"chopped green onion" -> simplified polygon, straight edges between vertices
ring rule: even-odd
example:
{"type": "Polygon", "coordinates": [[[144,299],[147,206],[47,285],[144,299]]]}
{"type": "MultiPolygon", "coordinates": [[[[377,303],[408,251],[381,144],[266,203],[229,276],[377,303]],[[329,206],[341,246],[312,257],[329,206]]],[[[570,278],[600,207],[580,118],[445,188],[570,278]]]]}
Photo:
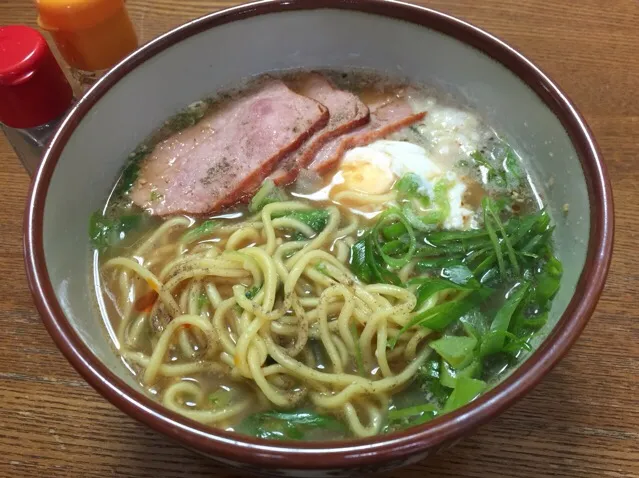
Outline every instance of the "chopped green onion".
{"type": "Polygon", "coordinates": [[[484,212],[484,225],[488,233],[494,248],[502,280],[506,275],[506,268],[500,243],[495,230],[492,224],[492,218],[489,210],[490,208],[490,198],[486,197],[482,200],[482,204],[484,212]]]}
{"type": "Polygon", "coordinates": [[[443,411],[445,412],[449,412],[459,408],[469,403],[476,398],[486,389],[487,385],[486,383],[480,380],[464,377],[459,377],[456,381],[456,386],[455,388],[446,402],[443,411]]]}
{"type": "Polygon", "coordinates": [[[521,283],[516,290],[512,291],[502,306],[498,311],[494,318],[490,328],[491,333],[484,338],[481,344],[480,351],[481,355],[485,356],[497,353],[503,350],[505,337],[504,333],[508,331],[511,319],[514,313],[527,293],[530,283],[521,283]]]}
{"type": "Polygon", "coordinates": [[[434,350],[449,364],[456,369],[462,369],[473,361],[475,356],[474,351],[478,342],[475,337],[465,336],[446,336],[430,342],[429,346],[434,350]]]}
{"type": "Polygon", "coordinates": [[[457,380],[461,377],[472,378],[476,378],[480,377],[483,369],[482,362],[480,359],[475,358],[470,364],[460,369],[453,368],[446,361],[442,361],[441,364],[440,380],[443,386],[450,388],[456,388],[457,380]]]}
{"type": "Polygon", "coordinates": [[[403,214],[397,208],[390,208],[383,212],[377,222],[372,231],[372,235],[378,252],[386,264],[393,268],[400,268],[407,264],[412,258],[415,252],[416,246],[416,240],[415,235],[410,225],[403,214]],[[406,234],[408,237],[408,249],[405,254],[399,257],[393,257],[385,252],[379,240],[380,231],[389,220],[396,220],[403,225],[406,230],[406,234]]]}
{"type": "MultiPolygon", "coordinates": [[[[498,215],[495,211],[493,207],[493,201],[486,197],[483,202],[485,213],[487,209],[489,214],[492,218],[494,222],[497,226],[501,233],[503,242],[505,243],[508,255],[515,274],[519,276],[520,270],[513,247],[510,240],[498,215]]],[[[486,221],[486,214],[484,217],[486,221]]]]}
{"type": "Polygon", "coordinates": [[[402,211],[408,223],[417,230],[426,232],[431,231],[440,223],[442,222],[444,218],[439,211],[429,211],[423,215],[418,215],[410,204],[406,204],[402,207],[402,211]]]}
{"type": "Polygon", "coordinates": [[[397,239],[406,233],[407,231],[405,227],[401,222],[398,222],[382,228],[382,234],[385,240],[392,240],[397,239]]]}

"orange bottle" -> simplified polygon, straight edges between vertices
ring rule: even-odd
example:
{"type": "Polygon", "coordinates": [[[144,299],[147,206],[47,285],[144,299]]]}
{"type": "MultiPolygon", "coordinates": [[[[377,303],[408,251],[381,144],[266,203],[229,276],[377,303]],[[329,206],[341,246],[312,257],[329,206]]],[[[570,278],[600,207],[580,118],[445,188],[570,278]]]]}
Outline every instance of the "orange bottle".
{"type": "Polygon", "coordinates": [[[89,86],[97,80],[105,70],[109,69],[138,47],[138,41],[123,0],[36,0],[38,12],[38,24],[44,30],[50,33],[64,59],[70,65],[73,76],[85,87],[89,86]]]}

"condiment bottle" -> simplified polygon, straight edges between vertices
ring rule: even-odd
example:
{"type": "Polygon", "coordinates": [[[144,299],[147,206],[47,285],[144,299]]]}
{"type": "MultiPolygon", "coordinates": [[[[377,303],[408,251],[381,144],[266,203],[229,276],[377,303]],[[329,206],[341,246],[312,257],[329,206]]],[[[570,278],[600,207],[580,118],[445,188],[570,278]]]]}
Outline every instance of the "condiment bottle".
{"type": "Polygon", "coordinates": [[[83,90],[87,89],[100,78],[104,72],[113,66],[138,47],[138,40],[123,0],[36,0],[39,26],[51,35],[61,54],[70,67],[72,75],[80,84],[83,90]]]}
{"type": "Polygon", "coordinates": [[[29,174],[33,174],[39,165],[44,149],[64,116],[74,101],[72,88],[42,34],[28,26],[14,25],[0,28],[0,126],[29,174]]]}

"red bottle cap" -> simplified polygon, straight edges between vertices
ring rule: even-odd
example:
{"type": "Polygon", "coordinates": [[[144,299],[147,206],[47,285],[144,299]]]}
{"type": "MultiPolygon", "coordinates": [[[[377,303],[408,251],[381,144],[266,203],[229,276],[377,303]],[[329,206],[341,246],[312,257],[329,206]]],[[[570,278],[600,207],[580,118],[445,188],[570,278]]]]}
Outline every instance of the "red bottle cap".
{"type": "Polygon", "coordinates": [[[38,31],[26,26],[16,25],[12,26],[0,27],[0,122],[12,128],[29,128],[41,125],[60,117],[70,106],[73,100],[73,91],[44,38],[38,31]]]}

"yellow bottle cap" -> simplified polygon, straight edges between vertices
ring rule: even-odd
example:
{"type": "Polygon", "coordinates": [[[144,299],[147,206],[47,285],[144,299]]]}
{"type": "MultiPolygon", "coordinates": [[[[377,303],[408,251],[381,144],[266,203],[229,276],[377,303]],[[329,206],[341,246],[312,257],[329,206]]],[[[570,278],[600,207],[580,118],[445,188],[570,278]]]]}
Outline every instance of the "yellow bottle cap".
{"type": "Polygon", "coordinates": [[[114,15],[124,8],[124,0],[36,0],[36,3],[39,15],[38,20],[39,25],[44,29],[50,31],[60,30],[71,31],[89,28],[97,24],[114,15]]]}
{"type": "Polygon", "coordinates": [[[62,55],[72,68],[88,71],[96,71],[110,68],[138,47],[137,38],[123,0],[36,0],[39,15],[38,23],[41,28],[50,32],[62,55]]]}

